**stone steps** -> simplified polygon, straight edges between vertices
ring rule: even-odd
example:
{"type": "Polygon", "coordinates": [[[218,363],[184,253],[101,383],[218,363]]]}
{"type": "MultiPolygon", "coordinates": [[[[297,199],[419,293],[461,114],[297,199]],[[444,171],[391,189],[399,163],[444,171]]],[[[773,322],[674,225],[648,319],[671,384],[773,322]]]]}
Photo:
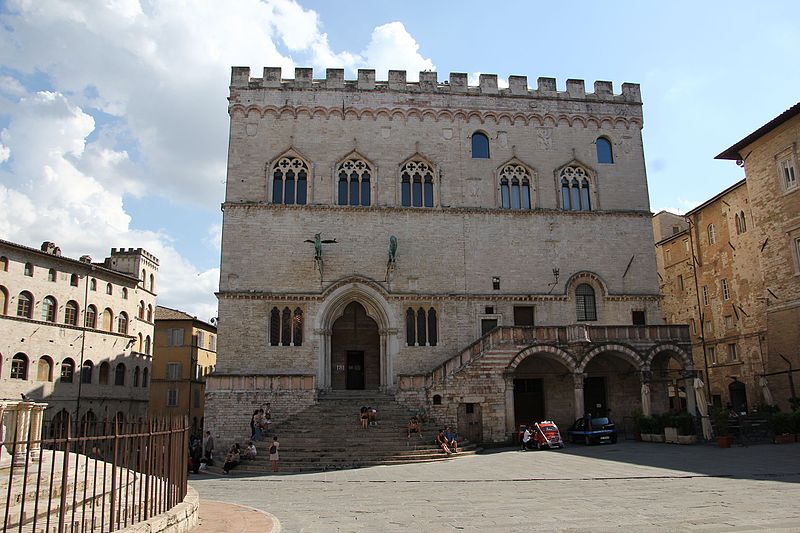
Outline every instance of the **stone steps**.
{"type": "MultiPolygon", "coordinates": [[[[244,461],[235,468],[235,472],[264,473],[271,470],[268,451],[273,435],[277,435],[280,443],[280,472],[286,473],[320,471],[390,464],[438,461],[473,454],[479,451],[474,444],[464,443],[458,453],[448,457],[434,443],[437,430],[432,424],[422,424],[422,439],[415,435],[407,437],[406,425],[414,413],[396,402],[393,396],[373,391],[328,391],[320,394],[318,403],[272,427],[264,440],[256,443],[258,455],[255,459],[244,461]],[[370,406],[377,410],[378,418],[377,425],[364,429],[360,427],[360,406],[370,406]]],[[[211,472],[221,472],[225,456],[219,452],[211,472]]],[[[241,438],[239,444],[246,444],[249,439],[241,438]]]]}

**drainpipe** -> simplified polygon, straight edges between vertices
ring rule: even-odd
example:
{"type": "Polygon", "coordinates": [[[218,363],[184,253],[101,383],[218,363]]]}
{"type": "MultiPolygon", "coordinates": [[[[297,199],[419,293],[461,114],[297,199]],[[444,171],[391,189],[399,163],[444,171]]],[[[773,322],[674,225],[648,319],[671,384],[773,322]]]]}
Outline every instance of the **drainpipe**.
{"type": "Polygon", "coordinates": [[[706,347],[704,325],[704,315],[702,311],[696,265],[697,265],[693,240],[693,229],[697,226],[693,224],[691,218],[687,216],[685,219],[689,225],[690,248],[692,269],[693,273],[700,326],[700,337],[705,371],[708,395],[707,402],[711,398],[712,386],[709,369],[706,347]]]}

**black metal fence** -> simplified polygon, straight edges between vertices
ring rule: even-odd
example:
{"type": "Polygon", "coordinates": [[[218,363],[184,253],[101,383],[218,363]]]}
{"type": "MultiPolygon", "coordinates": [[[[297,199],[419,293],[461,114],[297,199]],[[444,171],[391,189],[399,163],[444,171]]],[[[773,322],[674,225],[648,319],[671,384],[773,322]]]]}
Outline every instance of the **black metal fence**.
{"type": "Polygon", "coordinates": [[[5,491],[5,508],[3,512],[3,532],[88,533],[115,531],[148,519],[164,512],[182,502],[187,492],[187,460],[189,426],[187,417],[143,420],[127,422],[121,420],[84,422],[76,431],[68,417],[44,423],[40,433],[36,427],[28,427],[26,431],[8,431],[16,439],[4,441],[12,460],[7,469],[0,470],[0,490],[5,491]],[[24,439],[19,439],[19,433],[28,433],[24,439]]]}

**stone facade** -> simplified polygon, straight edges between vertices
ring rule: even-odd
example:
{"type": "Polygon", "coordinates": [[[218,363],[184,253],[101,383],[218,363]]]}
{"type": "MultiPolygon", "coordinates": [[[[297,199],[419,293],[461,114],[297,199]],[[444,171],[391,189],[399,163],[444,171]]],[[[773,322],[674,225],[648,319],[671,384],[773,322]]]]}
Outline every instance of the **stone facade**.
{"type": "Polygon", "coordinates": [[[747,182],[742,180],[683,216],[660,212],[653,217],[658,269],[665,317],[669,324],[689,324],[696,366],[707,379],[712,402],[719,408],[729,404],[741,409],[751,408],[763,403],[761,381],[765,368],[767,322],[760,250],[764,237],[758,225],[754,222],[747,182]],[[742,384],[746,390],[743,401],[739,397],[742,384]]]}
{"type": "MultiPolygon", "coordinates": [[[[451,74],[448,81],[439,83],[436,73],[422,72],[418,83],[407,83],[404,71],[390,71],[388,81],[376,82],[373,70],[361,70],[356,81],[344,80],[343,70],[329,68],[325,80],[313,80],[311,69],[296,69],[295,79],[282,79],[280,69],[266,68],[262,78],[251,78],[249,68],[233,68],[229,98],[230,136],[219,295],[219,354],[217,370],[208,380],[206,423],[226,435],[231,412],[243,414],[271,395],[275,421],[316,401],[319,390],[362,387],[392,393],[411,407],[433,409],[435,396],[453,403],[442,417],[469,420],[480,410],[482,439],[504,441],[519,421],[533,413],[515,412],[513,386],[539,388],[538,378],[513,382],[516,355],[541,341],[526,335],[524,345],[504,349],[505,364],[481,378],[477,359],[466,365],[452,363],[496,325],[539,331],[538,326],[662,324],[641,136],[642,116],[638,84],[623,84],[621,94],[614,94],[610,82],[595,82],[594,93],[586,93],[583,80],[567,80],[567,91],[557,91],[555,79],[541,78],[533,91],[524,76],[510,76],[508,89],[498,89],[496,76],[482,74],[479,87],[467,87],[466,74],[451,74]],[[458,375],[445,393],[434,393],[433,376],[442,368],[458,375]],[[491,401],[481,392],[490,389],[498,397],[491,401]],[[285,403],[285,413],[275,408],[276,401],[285,403]]],[[[670,339],[658,336],[635,348],[631,341],[649,336],[646,327],[620,330],[621,338],[598,340],[586,334],[556,343],[570,354],[546,372],[529,362],[520,366],[520,374],[555,376],[562,390],[548,392],[545,404],[560,395],[570,399],[553,410],[564,424],[585,411],[582,397],[584,356],[600,346],[595,378],[609,377],[593,393],[604,412],[617,388],[610,377],[621,369],[637,378],[626,389],[638,405],[642,380],[649,380],[648,351],[660,345],[688,376],[692,371],[687,332],[670,339]]],[[[635,404],[619,401],[620,415],[631,412],[635,404]]],[[[531,349],[524,353],[534,355],[548,351],[531,349]]]]}
{"type": "Polygon", "coordinates": [[[121,414],[125,417],[143,416],[147,411],[149,374],[151,364],[150,347],[153,336],[152,310],[155,304],[155,280],[158,269],[158,259],[142,249],[112,249],[110,256],[100,263],[94,263],[87,255],[78,260],[63,257],[54,243],[44,243],[40,250],[0,240],[0,323],[3,332],[0,343],[2,397],[17,399],[23,394],[35,401],[47,402],[46,420],[58,417],[62,424],[68,415],[73,423],[99,421],[121,414]]]}
{"type": "Polygon", "coordinates": [[[754,224],[760,235],[757,253],[764,283],[763,302],[766,307],[766,327],[767,333],[764,362],[769,388],[776,403],[783,408],[788,408],[790,397],[800,395],[794,383],[800,375],[800,282],[800,147],[800,102],[769,122],[722,153],[716,158],[738,160],[745,170],[750,207],[754,224]],[[793,369],[793,380],[790,376],[789,369],[793,369]]]}
{"type": "Polygon", "coordinates": [[[206,376],[211,373],[216,365],[217,332],[216,327],[184,312],[157,305],[155,315],[155,327],[149,409],[151,413],[157,416],[169,415],[174,416],[183,415],[188,416],[193,434],[199,434],[203,425],[206,376]]]}

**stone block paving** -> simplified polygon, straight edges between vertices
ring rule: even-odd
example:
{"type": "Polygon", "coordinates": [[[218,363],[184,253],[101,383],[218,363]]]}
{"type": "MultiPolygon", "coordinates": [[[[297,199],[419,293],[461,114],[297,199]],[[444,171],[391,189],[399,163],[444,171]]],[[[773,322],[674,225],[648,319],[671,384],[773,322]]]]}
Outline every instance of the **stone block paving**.
{"type": "MultiPolygon", "coordinates": [[[[708,445],[683,446],[662,444],[623,442],[613,445],[587,447],[572,445],[563,450],[521,452],[509,449],[444,462],[388,466],[310,474],[217,477],[208,475],[193,476],[190,481],[202,498],[237,503],[273,513],[285,532],[370,531],[481,531],[593,531],[800,531],[800,444],[721,448],[708,445]]],[[[237,530],[233,524],[226,531],[237,530]]]]}

